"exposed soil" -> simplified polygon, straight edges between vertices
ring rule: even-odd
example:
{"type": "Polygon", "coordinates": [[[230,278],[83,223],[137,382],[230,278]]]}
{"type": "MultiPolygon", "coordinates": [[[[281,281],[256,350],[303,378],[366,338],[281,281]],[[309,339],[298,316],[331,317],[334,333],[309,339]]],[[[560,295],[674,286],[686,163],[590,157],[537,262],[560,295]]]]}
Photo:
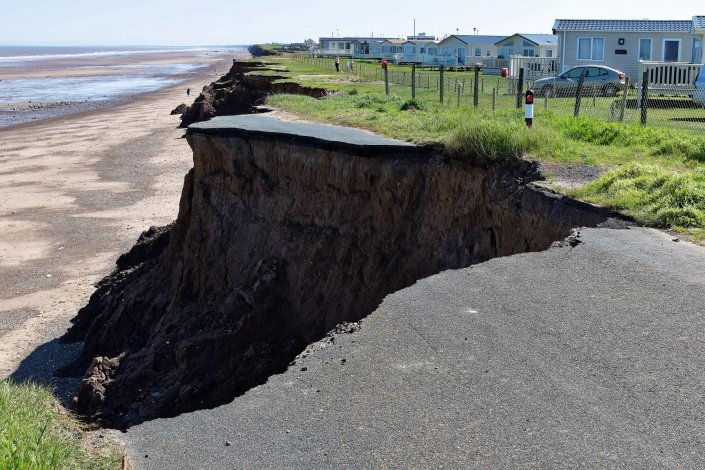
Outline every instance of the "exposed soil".
{"type": "MultiPolygon", "coordinates": [[[[523,161],[481,165],[447,158],[441,151],[419,148],[412,152],[363,155],[344,143],[323,146],[279,136],[208,135],[191,130],[187,138],[194,152],[194,169],[186,176],[177,219],[173,226],[149,229],[131,251],[119,259],[116,271],[102,281],[88,304],[80,311],[65,339],[86,341],[80,361],[64,372],[79,373],[89,366],[75,400],[75,409],[88,419],[121,428],[150,419],[223,404],[284,369],[304,348],[343,322],[355,322],[372,312],[386,295],[439,271],[465,267],[494,257],[544,249],[568,236],[575,226],[596,226],[609,218],[605,211],[529,184],[537,173],[534,163],[523,161]]],[[[242,92],[252,99],[260,95],[239,87],[242,92]]],[[[211,90],[226,89],[212,84],[211,90]]]]}
{"type": "Polygon", "coordinates": [[[545,179],[541,184],[542,186],[559,188],[563,190],[577,188],[582,186],[596,179],[611,168],[599,166],[577,163],[556,163],[542,162],[539,166],[539,170],[545,179]]]}
{"type": "Polygon", "coordinates": [[[243,114],[248,114],[256,111],[255,107],[262,104],[267,96],[274,93],[302,94],[316,98],[323,97],[327,93],[324,88],[305,87],[293,82],[274,82],[284,77],[274,75],[264,76],[250,73],[258,70],[262,70],[267,66],[260,62],[234,61],[230,71],[218,80],[206,86],[194,102],[182,115],[181,127],[185,127],[192,123],[206,120],[215,116],[243,114]]]}

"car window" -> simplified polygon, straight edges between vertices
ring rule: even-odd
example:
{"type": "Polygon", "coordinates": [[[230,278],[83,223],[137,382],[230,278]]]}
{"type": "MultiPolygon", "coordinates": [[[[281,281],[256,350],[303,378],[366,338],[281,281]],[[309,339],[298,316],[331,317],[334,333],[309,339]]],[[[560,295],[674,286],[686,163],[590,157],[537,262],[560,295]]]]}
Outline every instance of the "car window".
{"type": "Polygon", "coordinates": [[[587,67],[586,76],[587,77],[595,78],[596,77],[603,77],[608,75],[608,71],[604,69],[596,67],[587,67]]]}
{"type": "Polygon", "coordinates": [[[584,69],[584,67],[576,67],[576,68],[569,70],[563,74],[563,78],[578,79],[579,79],[580,76],[584,69]]]}

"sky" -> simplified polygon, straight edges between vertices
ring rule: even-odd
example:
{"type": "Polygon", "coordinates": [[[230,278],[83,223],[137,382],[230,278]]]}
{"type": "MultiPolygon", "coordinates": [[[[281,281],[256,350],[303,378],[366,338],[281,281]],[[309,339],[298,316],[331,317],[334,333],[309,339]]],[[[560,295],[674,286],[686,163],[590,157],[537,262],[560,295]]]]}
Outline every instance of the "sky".
{"type": "Polygon", "coordinates": [[[287,0],[120,0],[108,2],[104,0],[2,0],[2,18],[0,22],[0,45],[226,45],[277,42],[301,42],[308,38],[317,39],[322,36],[371,36],[401,37],[413,34],[416,19],[416,31],[439,37],[452,34],[473,34],[474,30],[483,35],[510,35],[516,33],[550,33],[555,19],[668,19],[689,20],[695,15],[705,15],[705,3],[701,0],[643,0],[636,2],[605,0],[570,1],[562,0],[531,1],[505,0],[500,2],[404,0],[382,2],[378,0],[330,1],[314,0],[302,2],[287,0]]]}

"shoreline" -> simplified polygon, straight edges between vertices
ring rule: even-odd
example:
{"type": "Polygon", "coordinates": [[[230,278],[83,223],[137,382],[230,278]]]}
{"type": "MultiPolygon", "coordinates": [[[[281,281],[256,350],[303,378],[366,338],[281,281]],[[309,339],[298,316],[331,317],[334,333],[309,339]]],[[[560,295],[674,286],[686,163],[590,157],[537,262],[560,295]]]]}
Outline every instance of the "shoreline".
{"type": "Polygon", "coordinates": [[[150,53],[108,57],[99,62],[91,62],[86,58],[57,59],[45,62],[31,63],[26,67],[18,70],[14,67],[0,67],[0,76],[3,80],[53,78],[59,79],[119,77],[139,76],[134,73],[141,69],[145,75],[150,68],[183,65],[195,66],[193,70],[170,74],[164,72],[151,75],[149,77],[177,81],[152,90],[120,93],[113,96],[103,97],[89,97],[85,99],[21,100],[0,104],[0,129],[12,128],[21,125],[61,118],[72,115],[81,115],[87,112],[105,110],[142,99],[148,98],[150,94],[177,87],[192,88],[191,84],[222,69],[222,64],[231,58],[243,55],[242,51],[224,52],[212,52],[191,51],[179,53],[150,53]]]}
{"type": "Polygon", "coordinates": [[[61,352],[72,349],[55,343],[95,289],[94,285],[112,270],[117,257],[131,247],[142,231],[153,225],[166,225],[176,217],[184,176],[193,163],[191,149],[182,138],[179,115],[170,115],[170,111],[183,102],[191,103],[203,87],[227,72],[233,59],[240,56],[234,54],[221,57],[192,79],[155,91],[135,95],[119,104],[0,128],[0,234],[0,336],[0,378],[33,379],[61,388],[62,379],[52,378],[51,374],[61,352]],[[194,93],[187,98],[185,92],[188,86],[194,93]],[[49,355],[37,361],[43,350],[49,355]]]}

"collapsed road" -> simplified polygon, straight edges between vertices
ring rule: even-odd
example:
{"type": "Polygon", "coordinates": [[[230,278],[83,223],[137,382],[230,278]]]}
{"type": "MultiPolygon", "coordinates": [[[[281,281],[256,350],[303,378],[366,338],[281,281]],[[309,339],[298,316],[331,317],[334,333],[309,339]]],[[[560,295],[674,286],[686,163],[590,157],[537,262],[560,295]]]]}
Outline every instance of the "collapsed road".
{"type": "Polygon", "coordinates": [[[498,256],[541,250],[568,236],[572,227],[606,222],[606,212],[527,184],[536,172],[532,162],[507,160],[483,165],[447,157],[435,150],[386,139],[358,130],[314,124],[285,122],[263,115],[222,116],[190,127],[187,138],[194,151],[194,167],[185,180],[178,218],[172,226],[147,232],[133,250],[118,261],[118,270],[103,281],[87,306],[80,311],[65,339],[85,341],[82,355],[73,370],[83,370],[92,362],[76,398],[77,411],[108,426],[126,427],[150,419],[220,405],[284,369],[300,351],[342,322],[357,321],[373,311],[385,296],[441,270],[462,268],[498,256]]]}

